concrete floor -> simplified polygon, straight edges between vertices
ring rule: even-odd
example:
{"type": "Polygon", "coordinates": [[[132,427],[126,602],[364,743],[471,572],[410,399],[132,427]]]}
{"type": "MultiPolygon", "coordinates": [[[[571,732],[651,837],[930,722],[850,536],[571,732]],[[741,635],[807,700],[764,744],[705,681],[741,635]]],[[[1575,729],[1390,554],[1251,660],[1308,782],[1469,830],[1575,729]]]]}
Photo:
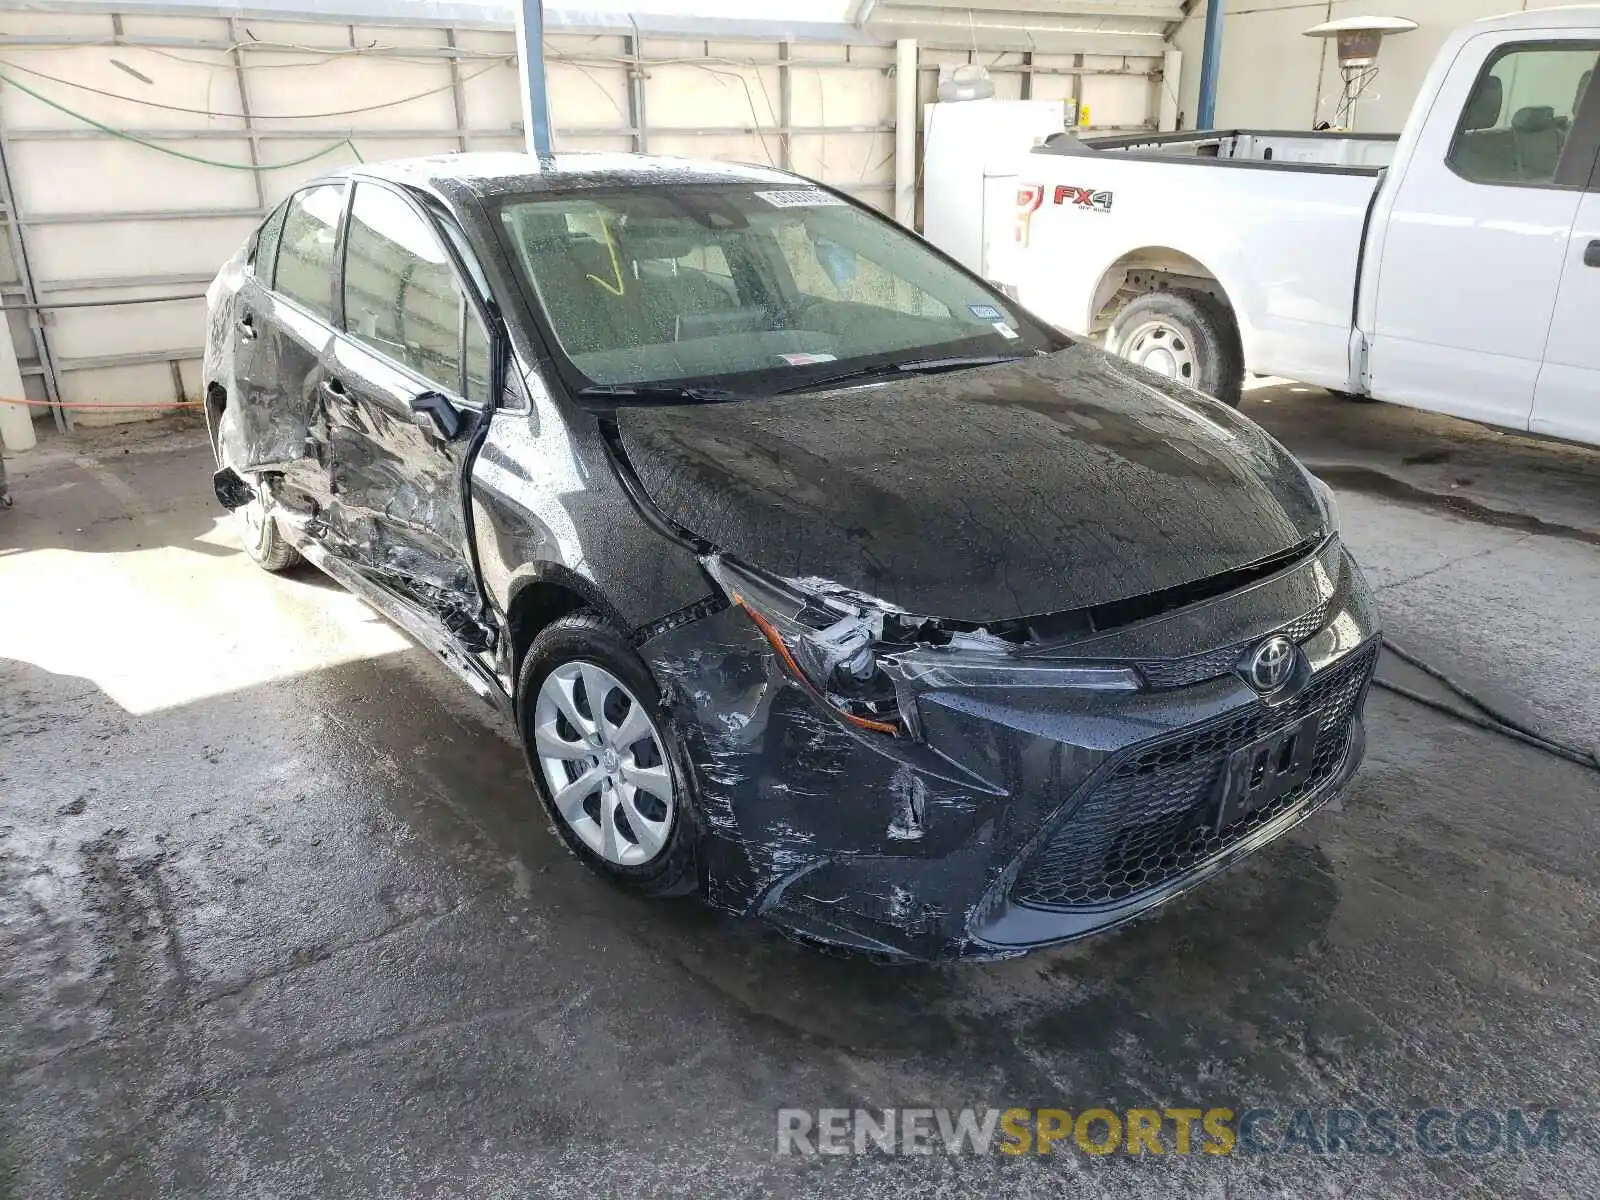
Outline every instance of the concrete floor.
{"type": "MultiPolygon", "coordinates": [[[[10,464],[17,508],[0,516],[0,1197],[417,1197],[841,1195],[1590,1197],[1600,1193],[1593,1104],[1599,1082],[1600,775],[1375,692],[1369,761],[1339,806],[1153,919],[1094,943],[990,967],[892,970],[817,954],[693,905],[651,906],[616,895],[570,860],[534,813],[519,751],[486,710],[393,629],[312,571],[272,579],[249,564],[207,493],[209,467],[199,431],[184,426],[49,444],[10,464]],[[1262,1156],[792,1159],[773,1155],[778,1106],[1138,1106],[1565,1108],[1566,1147],[1519,1158],[1262,1156]]],[[[1250,393],[1245,408],[1339,481],[1346,534],[1375,577],[1393,636],[1563,739],[1592,742],[1600,725],[1600,455],[1274,387],[1250,393]]]]}

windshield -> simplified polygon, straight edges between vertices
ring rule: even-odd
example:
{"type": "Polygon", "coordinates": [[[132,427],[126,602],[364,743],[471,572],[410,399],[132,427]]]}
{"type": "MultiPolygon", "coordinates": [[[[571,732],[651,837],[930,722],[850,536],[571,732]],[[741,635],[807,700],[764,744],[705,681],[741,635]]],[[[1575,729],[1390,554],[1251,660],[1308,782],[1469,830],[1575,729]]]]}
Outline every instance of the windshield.
{"type": "Polygon", "coordinates": [[[1004,297],[935,254],[919,238],[819,188],[756,182],[606,190],[510,199],[498,209],[502,234],[563,355],[585,384],[612,388],[709,382],[742,390],[789,390],[855,370],[913,360],[1023,356],[1057,349],[1066,341],[1008,303],[1004,297]]]}

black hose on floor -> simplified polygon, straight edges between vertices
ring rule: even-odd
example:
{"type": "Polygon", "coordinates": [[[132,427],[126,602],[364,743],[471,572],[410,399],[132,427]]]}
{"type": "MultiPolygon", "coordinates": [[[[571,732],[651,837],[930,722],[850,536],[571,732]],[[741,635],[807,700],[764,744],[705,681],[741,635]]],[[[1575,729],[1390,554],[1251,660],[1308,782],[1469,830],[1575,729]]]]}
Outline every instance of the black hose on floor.
{"type": "Polygon", "coordinates": [[[1434,679],[1479,711],[1472,712],[1443,702],[1401,685],[1379,678],[1373,680],[1374,685],[1423,706],[1578,764],[1600,770],[1600,748],[1585,750],[1546,736],[1505,715],[1443,672],[1385,638],[1382,643],[1385,650],[1434,679]]]}

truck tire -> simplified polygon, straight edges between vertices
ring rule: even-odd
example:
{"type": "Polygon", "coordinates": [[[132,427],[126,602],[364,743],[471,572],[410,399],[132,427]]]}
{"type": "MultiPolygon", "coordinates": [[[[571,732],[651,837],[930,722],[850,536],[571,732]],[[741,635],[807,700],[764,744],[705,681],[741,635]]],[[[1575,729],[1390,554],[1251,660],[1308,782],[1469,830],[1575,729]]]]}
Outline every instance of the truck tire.
{"type": "Polygon", "coordinates": [[[1213,295],[1190,289],[1174,289],[1144,293],[1125,306],[1113,321],[1107,345],[1109,351],[1237,408],[1240,402],[1244,377],[1244,363],[1236,321],[1225,303],[1213,295]]]}

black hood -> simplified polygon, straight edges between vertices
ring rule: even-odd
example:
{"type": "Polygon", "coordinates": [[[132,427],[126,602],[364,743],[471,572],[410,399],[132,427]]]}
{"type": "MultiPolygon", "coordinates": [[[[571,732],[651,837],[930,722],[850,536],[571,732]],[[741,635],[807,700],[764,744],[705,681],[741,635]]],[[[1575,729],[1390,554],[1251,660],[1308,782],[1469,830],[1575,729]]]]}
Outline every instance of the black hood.
{"type": "Polygon", "coordinates": [[[917,614],[971,622],[997,621],[1100,605],[1206,579],[1276,556],[1324,531],[1320,508],[1303,471],[1260,427],[1219,404],[1188,394],[1087,346],[1075,345],[1050,357],[847,390],[717,404],[624,408],[617,413],[622,445],[647,495],[668,518],[717,547],[780,577],[818,577],[877,597],[917,614]]]}

